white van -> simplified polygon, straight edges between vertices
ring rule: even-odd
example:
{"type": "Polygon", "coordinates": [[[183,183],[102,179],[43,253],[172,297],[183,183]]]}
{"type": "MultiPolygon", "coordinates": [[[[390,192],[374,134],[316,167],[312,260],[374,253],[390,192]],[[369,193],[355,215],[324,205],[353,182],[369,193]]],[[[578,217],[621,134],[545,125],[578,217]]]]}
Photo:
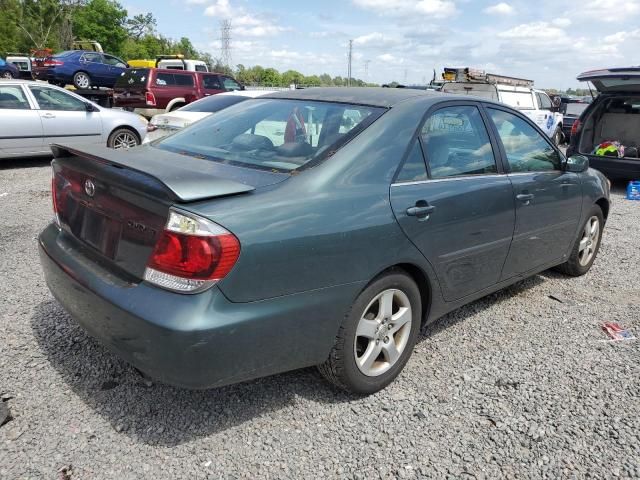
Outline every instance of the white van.
{"type": "Polygon", "coordinates": [[[445,68],[444,78],[449,81],[445,82],[441,89],[441,92],[471,95],[494,100],[508,105],[519,110],[533,121],[558,145],[562,142],[563,138],[562,128],[563,116],[559,111],[559,105],[554,105],[549,96],[544,91],[534,89],[532,80],[504,76],[486,73],[481,70],[466,68],[445,68]]]}

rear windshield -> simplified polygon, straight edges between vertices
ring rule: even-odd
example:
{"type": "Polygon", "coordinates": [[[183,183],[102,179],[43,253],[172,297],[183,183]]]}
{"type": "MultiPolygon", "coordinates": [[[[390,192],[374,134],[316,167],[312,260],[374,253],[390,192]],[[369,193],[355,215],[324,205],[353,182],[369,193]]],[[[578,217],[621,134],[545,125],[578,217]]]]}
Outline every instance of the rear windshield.
{"type": "Polygon", "coordinates": [[[216,112],[241,102],[250,98],[236,95],[214,95],[189,104],[179,109],[180,111],[201,112],[209,112],[211,113],[216,112]]]}
{"type": "Polygon", "coordinates": [[[251,101],[241,102],[157,142],[154,146],[161,149],[220,162],[261,169],[287,172],[315,164],[331,154],[368,126],[383,113],[385,109],[366,106],[309,101],[278,99],[252,99],[251,101]]]}
{"type": "Polygon", "coordinates": [[[150,69],[128,69],[124,71],[116,81],[115,86],[117,88],[121,88],[144,87],[146,86],[148,77],[149,77],[150,69]]]}
{"type": "Polygon", "coordinates": [[[52,58],[63,58],[79,52],[76,50],[69,50],[71,51],[66,51],[60,52],[52,56],[52,58]]]}
{"type": "Polygon", "coordinates": [[[568,115],[573,115],[578,116],[590,105],[587,103],[569,103],[567,104],[566,105],[566,110],[564,113],[568,115]]]}

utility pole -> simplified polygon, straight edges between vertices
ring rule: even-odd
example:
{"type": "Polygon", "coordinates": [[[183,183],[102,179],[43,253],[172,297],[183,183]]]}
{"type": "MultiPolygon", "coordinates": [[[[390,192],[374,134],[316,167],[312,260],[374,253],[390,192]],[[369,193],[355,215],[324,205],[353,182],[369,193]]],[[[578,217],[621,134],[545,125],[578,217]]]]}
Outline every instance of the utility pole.
{"type": "Polygon", "coordinates": [[[231,48],[230,44],[231,40],[231,21],[228,19],[220,21],[221,37],[221,61],[227,68],[231,68],[231,48]]]}
{"type": "Polygon", "coordinates": [[[349,40],[348,61],[348,71],[347,86],[351,86],[352,68],[352,56],[353,40],[349,40]]]}
{"type": "Polygon", "coordinates": [[[365,60],[364,64],[365,66],[365,81],[368,82],[368,68],[371,61],[372,60],[365,60]]]}
{"type": "Polygon", "coordinates": [[[405,67],[404,72],[404,79],[403,81],[405,85],[406,85],[408,77],[408,71],[405,67]]]}

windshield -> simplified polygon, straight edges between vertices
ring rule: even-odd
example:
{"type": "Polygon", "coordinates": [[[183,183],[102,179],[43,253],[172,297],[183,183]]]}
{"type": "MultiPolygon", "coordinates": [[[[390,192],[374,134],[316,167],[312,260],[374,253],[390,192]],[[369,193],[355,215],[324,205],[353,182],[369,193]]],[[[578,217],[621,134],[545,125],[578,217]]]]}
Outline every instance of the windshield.
{"type": "Polygon", "coordinates": [[[210,96],[187,105],[179,109],[180,111],[201,112],[207,112],[211,113],[216,112],[248,99],[250,98],[236,95],[216,95],[214,96],[210,96]]]}
{"type": "Polygon", "coordinates": [[[276,99],[251,99],[228,108],[156,143],[155,147],[179,153],[242,166],[287,172],[317,163],[334,152],[369,125],[385,111],[381,108],[324,102],[276,99]]]}
{"type": "Polygon", "coordinates": [[[570,115],[578,116],[582,114],[582,112],[590,105],[586,103],[569,103],[567,104],[566,105],[566,110],[565,114],[570,115]]]}
{"type": "Polygon", "coordinates": [[[115,86],[117,88],[145,87],[147,82],[150,71],[149,69],[127,69],[120,75],[116,81],[115,86]]]}

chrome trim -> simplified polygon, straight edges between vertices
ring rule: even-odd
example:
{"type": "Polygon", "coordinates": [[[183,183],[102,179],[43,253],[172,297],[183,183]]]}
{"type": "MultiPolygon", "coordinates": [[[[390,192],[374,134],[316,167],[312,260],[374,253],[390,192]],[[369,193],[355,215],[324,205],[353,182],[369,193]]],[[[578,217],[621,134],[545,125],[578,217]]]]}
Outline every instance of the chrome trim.
{"type": "Polygon", "coordinates": [[[423,184],[445,182],[463,180],[473,179],[480,178],[506,178],[506,174],[502,173],[502,174],[475,175],[458,176],[454,177],[443,178],[409,182],[392,183],[391,186],[392,187],[423,184]]]}

